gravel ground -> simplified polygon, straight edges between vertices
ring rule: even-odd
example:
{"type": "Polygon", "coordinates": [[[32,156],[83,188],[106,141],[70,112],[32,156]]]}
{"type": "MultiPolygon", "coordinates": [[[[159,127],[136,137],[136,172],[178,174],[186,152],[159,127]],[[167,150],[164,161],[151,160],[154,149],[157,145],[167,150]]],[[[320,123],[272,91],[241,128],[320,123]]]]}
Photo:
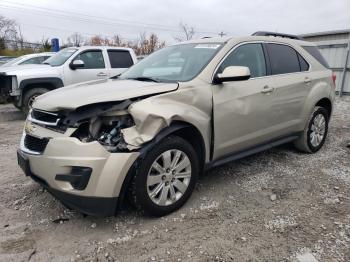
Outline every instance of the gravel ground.
{"type": "Polygon", "coordinates": [[[335,112],[332,118],[328,140],[321,151],[314,155],[300,154],[288,145],[276,148],[212,170],[201,177],[194,193],[186,205],[177,212],[162,218],[149,218],[130,210],[125,211],[116,217],[104,218],[85,217],[80,214],[68,210],[37,184],[24,176],[16,163],[16,152],[23,126],[23,117],[9,105],[0,105],[0,261],[186,261],[350,261],[350,148],[345,147],[350,141],[350,97],[337,101],[335,112]]]}

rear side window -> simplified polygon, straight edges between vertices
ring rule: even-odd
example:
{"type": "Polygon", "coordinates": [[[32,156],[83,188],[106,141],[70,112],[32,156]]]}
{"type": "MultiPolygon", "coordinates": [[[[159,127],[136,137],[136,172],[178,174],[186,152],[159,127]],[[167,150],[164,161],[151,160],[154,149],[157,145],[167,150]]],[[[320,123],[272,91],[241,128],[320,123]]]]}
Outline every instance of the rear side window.
{"type": "Polygon", "coordinates": [[[133,65],[133,61],[129,52],[128,51],[114,50],[108,50],[108,54],[112,69],[113,68],[128,68],[133,65]]]}
{"type": "Polygon", "coordinates": [[[273,75],[280,74],[292,73],[296,72],[300,72],[300,67],[298,55],[296,51],[292,48],[288,46],[284,45],[276,44],[267,44],[267,47],[270,59],[271,69],[273,75]]]}
{"type": "Polygon", "coordinates": [[[303,57],[299,54],[298,53],[298,57],[300,65],[300,71],[308,71],[309,69],[309,65],[303,57]]]}
{"type": "Polygon", "coordinates": [[[320,63],[324,66],[324,67],[329,68],[329,66],[327,62],[322,55],[316,46],[303,46],[304,49],[311,55],[320,63]]]}
{"type": "Polygon", "coordinates": [[[261,44],[251,43],[253,44],[245,44],[236,48],[235,50],[230,53],[220,66],[218,72],[222,73],[224,69],[229,66],[244,66],[250,68],[251,78],[257,77],[266,76],[266,66],[264,54],[263,49],[261,44]]]}

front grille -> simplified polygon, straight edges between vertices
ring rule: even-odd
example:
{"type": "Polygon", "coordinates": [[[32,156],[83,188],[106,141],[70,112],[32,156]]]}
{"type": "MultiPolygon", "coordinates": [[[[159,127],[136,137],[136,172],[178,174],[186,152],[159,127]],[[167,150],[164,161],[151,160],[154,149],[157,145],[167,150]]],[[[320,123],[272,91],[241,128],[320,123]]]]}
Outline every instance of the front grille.
{"type": "Polygon", "coordinates": [[[62,118],[63,120],[64,116],[56,113],[54,113],[33,109],[31,112],[29,120],[37,124],[57,132],[63,133],[66,131],[67,127],[63,123],[62,118]]]}
{"type": "Polygon", "coordinates": [[[46,112],[33,109],[31,114],[32,114],[33,119],[35,119],[44,122],[52,123],[56,123],[59,118],[58,114],[46,112]]]}
{"type": "Polygon", "coordinates": [[[40,153],[44,152],[45,149],[49,141],[49,138],[39,138],[26,134],[25,138],[24,139],[24,146],[28,149],[32,151],[40,153]]]}

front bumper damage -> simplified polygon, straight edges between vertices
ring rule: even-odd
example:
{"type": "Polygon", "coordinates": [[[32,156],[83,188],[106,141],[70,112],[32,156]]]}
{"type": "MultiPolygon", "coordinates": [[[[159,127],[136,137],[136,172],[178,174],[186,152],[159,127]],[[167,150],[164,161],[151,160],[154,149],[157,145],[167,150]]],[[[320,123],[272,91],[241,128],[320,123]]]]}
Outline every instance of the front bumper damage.
{"type": "MultiPolygon", "coordinates": [[[[101,145],[97,142],[83,143],[77,139],[72,137],[58,137],[51,138],[42,154],[34,154],[26,148],[24,142],[21,143],[21,147],[18,151],[18,162],[20,166],[26,174],[42,185],[54,196],[67,206],[86,214],[97,216],[109,216],[115,214],[118,206],[118,198],[120,194],[124,180],[129,170],[138,156],[139,152],[123,153],[110,153],[101,145]]],[[[24,133],[22,141],[28,134],[24,133]]]]}

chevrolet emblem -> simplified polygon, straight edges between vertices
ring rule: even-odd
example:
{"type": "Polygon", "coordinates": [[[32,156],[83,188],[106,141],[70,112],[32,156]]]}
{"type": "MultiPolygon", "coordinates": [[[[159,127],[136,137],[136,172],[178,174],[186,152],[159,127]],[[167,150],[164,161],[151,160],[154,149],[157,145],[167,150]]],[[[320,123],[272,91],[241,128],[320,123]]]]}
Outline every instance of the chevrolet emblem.
{"type": "Polygon", "coordinates": [[[30,134],[31,132],[32,134],[35,130],[36,128],[37,127],[30,122],[28,120],[25,125],[25,132],[30,134]]]}

